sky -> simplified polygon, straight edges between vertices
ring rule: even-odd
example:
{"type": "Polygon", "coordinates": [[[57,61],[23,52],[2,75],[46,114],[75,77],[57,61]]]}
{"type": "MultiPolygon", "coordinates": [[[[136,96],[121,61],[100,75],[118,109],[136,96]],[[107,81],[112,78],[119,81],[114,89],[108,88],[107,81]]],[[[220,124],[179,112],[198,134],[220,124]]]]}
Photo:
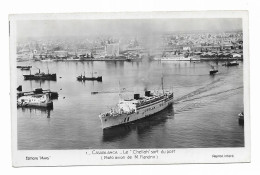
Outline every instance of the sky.
{"type": "Polygon", "coordinates": [[[105,35],[151,35],[156,33],[173,32],[205,31],[225,31],[242,30],[242,19],[236,18],[228,18],[196,19],[188,18],[190,19],[123,19],[89,20],[29,20],[17,21],[17,34],[18,38],[24,38],[31,37],[29,38],[50,37],[84,36],[105,35]]]}

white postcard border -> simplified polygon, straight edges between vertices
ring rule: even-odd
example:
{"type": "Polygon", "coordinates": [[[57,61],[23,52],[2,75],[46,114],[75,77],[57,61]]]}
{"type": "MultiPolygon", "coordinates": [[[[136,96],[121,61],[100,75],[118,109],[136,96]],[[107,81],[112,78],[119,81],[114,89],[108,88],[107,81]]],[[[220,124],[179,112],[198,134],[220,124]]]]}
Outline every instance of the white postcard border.
{"type": "Polygon", "coordinates": [[[116,13],[82,13],[60,14],[29,14],[11,15],[9,16],[10,26],[10,62],[11,84],[10,94],[11,98],[12,132],[12,158],[14,167],[29,166],[60,166],[83,165],[110,165],[133,164],[163,164],[186,163],[225,163],[246,162],[250,162],[250,113],[249,96],[250,92],[249,87],[249,28],[248,11],[198,11],[196,12],[138,12],[124,13],[120,12],[116,13]],[[89,19],[148,19],[151,18],[226,18],[243,18],[243,40],[244,44],[243,51],[245,59],[244,62],[244,103],[245,123],[244,127],[245,147],[241,148],[187,148],[181,149],[177,148],[163,149],[135,149],[97,150],[32,150],[26,151],[17,149],[17,119],[16,96],[16,86],[17,88],[16,78],[16,21],[21,20],[69,20],[76,19],[78,20],[89,19]],[[103,156],[125,156],[125,159],[110,159],[102,160],[103,156]],[[133,158],[135,155],[152,156],[158,156],[150,159],[148,157],[144,158],[133,158]],[[26,157],[37,157],[37,160],[26,160],[26,157]],[[96,153],[101,151],[106,151],[106,155],[96,153]],[[107,154],[116,150],[118,154],[107,154]],[[168,154],[162,154],[163,151],[170,153],[168,154]],[[136,153],[137,151],[143,152],[143,154],[136,153]],[[144,154],[146,150],[149,154],[144,154]]]}

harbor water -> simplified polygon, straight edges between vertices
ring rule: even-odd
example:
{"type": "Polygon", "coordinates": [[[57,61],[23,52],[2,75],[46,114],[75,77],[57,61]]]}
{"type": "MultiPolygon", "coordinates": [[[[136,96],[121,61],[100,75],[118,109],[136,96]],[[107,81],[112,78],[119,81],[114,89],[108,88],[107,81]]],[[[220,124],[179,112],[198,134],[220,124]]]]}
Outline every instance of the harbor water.
{"type": "Polygon", "coordinates": [[[244,127],[239,125],[237,114],[243,111],[243,63],[239,62],[239,66],[229,67],[222,66],[222,63],[204,62],[184,62],[170,61],[166,62],[154,61],[150,62],[144,60],[140,62],[106,61],[64,62],[18,62],[17,65],[32,65],[31,74],[37,73],[39,68],[42,72],[57,73],[57,81],[25,81],[22,76],[31,72],[17,69],[17,86],[22,85],[23,91],[30,91],[36,88],[50,89],[59,93],[59,98],[53,101],[53,110],[40,109],[18,108],[17,124],[18,128],[18,149],[25,150],[87,149],[167,148],[206,148],[229,147],[244,147],[244,127]],[[174,90],[174,104],[166,109],[150,117],[125,125],[103,130],[98,115],[109,110],[117,104],[120,98],[133,98],[134,93],[144,94],[144,90],[162,90],[161,76],[162,77],[164,90],[174,90]],[[80,82],[75,78],[85,72],[85,76],[103,76],[103,82],[91,81],[80,82]],[[220,71],[214,76],[209,75],[210,65],[214,65],[220,71]],[[99,93],[90,94],[94,91],[99,93]]]}

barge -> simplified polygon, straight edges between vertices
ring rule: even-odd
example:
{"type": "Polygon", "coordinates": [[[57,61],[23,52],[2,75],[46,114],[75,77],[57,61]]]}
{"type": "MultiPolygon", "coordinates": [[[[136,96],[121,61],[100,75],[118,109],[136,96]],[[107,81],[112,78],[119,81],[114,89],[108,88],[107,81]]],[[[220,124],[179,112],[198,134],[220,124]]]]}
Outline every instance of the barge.
{"type": "Polygon", "coordinates": [[[43,93],[45,94],[40,94],[26,95],[19,97],[17,97],[17,107],[30,107],[49,108],[53,108],[53,103],[51,99],[50,98],[50,94],[48,93],[43,93]]]}
{"type": "MultiPolygon", "coordinates": [[[[20,92],[17,93],[17,97],[27,96],[29,95],[44,94],[48,93],[50,97],[51,100],[58,99],[59,94],[57,93],[59,92],[54,92],[48,89],[49,90],[44,90],[41,88],[36,88],[34,91],[20,92]]],[[[20,85],[21,89],[22,89],[22,88],[20,85]]]]}

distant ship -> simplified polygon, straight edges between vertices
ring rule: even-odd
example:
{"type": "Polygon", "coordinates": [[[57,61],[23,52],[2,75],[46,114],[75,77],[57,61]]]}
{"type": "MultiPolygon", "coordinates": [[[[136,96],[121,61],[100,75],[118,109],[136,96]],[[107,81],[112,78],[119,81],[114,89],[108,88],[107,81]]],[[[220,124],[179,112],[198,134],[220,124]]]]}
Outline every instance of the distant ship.
{"type": "Polygon", "coordinates": [[[223,64],[223,66],[227,66],[228,67],[232,66],[236,66],[240,64],[236,62],[238,61],[231,61],[233,62],[228,62],[223,64]]]}
{"type": "Polygon", "coordinates": [[[17,66],[17,68],[25,69],[29,69],[33,67],[31,66],[17,66]]]}
{"type": "Polygon", "coordinates": [[[40,72],[40,68],[39,70],[39,73],[37,73],[33,75],[29,74],[31,75],[22,75],[24,76],[24,80],[49,80],[56,81],[56,74],[48,74],[50,73],[45,74],[44,72],[40,72]]]}
{"type": "Polygon", "coordinates": [[[200,57],[198,56],[193,56],[177,55],[171,55],[169,56],[165,56],[160,58],[161,61],[200,61],[200,57]]]}
{"type": "Polygon", "coordinates": [[[18,95],[17,100],[17,107],[38,107],[51,108],[53,107],[53,103],[51,99],[50,98],[50,94],[48,93],[43,93],[45,94],[40,94],[26,95],[19,97],[18,95]]]}
{"type": "Polygon", "coordinates": [[[77,77],[77,80],[80,81],[86,81],[87,80],[92,81],[96,81],[94,80],[99,81],[101,82],[102,80],[102,76],[99,76],[95,77],[94,78],[93,73],[92,71],[92,76],[90,77],[86,77],[85,75],[85,71],[83,76],[81,75],[77,77]]]}

